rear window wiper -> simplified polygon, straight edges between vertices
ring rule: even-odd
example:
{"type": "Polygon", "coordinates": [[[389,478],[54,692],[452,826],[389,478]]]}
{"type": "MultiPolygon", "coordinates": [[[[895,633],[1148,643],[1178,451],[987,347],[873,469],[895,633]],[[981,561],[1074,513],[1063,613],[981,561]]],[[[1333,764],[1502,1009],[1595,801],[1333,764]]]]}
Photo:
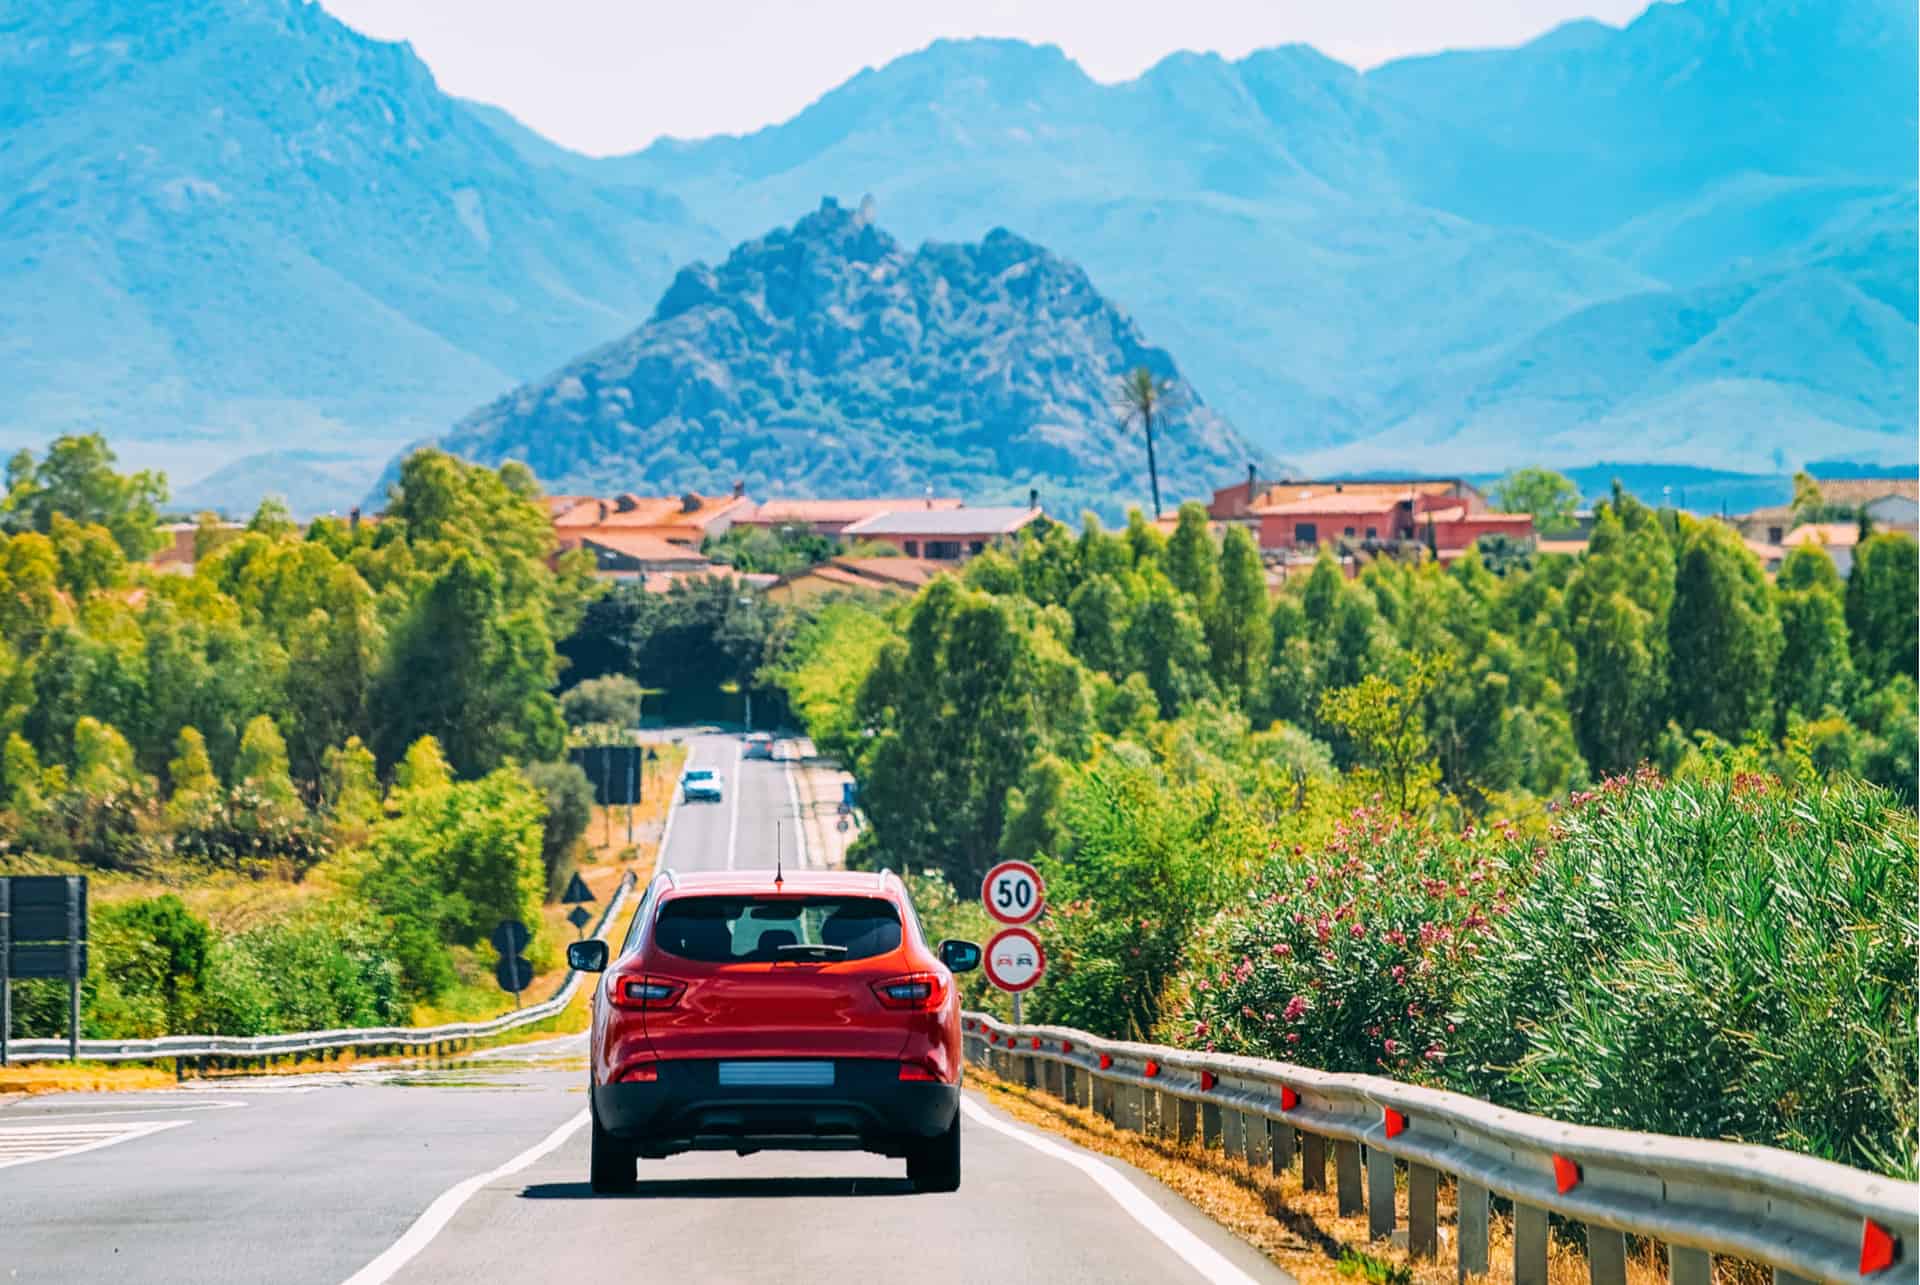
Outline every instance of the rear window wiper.
{"type": "Polygon", "coordinates": [[[840,945],[795,943],[776,946],[776,952],[781,955],[805,955],[821,958],[839,957],[847,954],[848,948],[840,945]]]}

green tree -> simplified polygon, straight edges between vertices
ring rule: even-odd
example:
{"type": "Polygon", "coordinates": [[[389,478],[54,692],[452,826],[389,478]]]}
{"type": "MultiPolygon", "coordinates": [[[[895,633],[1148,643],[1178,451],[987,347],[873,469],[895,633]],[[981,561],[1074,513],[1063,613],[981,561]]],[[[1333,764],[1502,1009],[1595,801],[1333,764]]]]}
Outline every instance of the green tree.
{"type": "Polygon", "coordinates": [[[1358,748],[1362,760],[1377,780],[1381,791],[1395,811],[1403,814],[1424,809],[1438,776],[1425,726],[1423,703],[1446,663],[1430,657],[1415,663],[1399,683],[1377,674],[1366,675],[1357,684],[1327,692],[1321,703],[1321,718],[1345,734],[1358,748]]]}
{"type": "Polygon", "coordinates": [[[1149,368],[1140,366],[1127,373],[1120,382],[1116,400],[1121,416],[1121,427],[1124,432],[1136,422],[1140,424],[1143,432],[1148,461],[1153,515],[1157,519],[1162,510],[1160,498],[1155,450],[1154,423],[1156,416],[1162,415],[1173,388],[1171,381],[1157,378],[1149,368]]]}
{"type": "Polygon", "coordinates": [[[1255,542],[1246,528],[1235,526],[1226,531],[1220,554],[1219,591],[1212,605],[1207,633],[1212,654],[1214,679],[1223,692],[1232,694],[1244,708],[1250,708],[1261,689],[1263,673],[1272,649],[1270,610],[1265,571],[1255,542]]]}
{"type": "Polygon", "coordinates": [[[1845,611],[1852,642],[1854,664],[1864,683],[1881,685],[1900,675],[1914,676],[1917,664],[1916,649],[1920,647],[1920,556],[1920,549],[1909,535],[1882,532],[1857,545],[1846,589],[1845,611]]]}
{"type": "Polygon", "coordinates": [[[197,729],[187,726],[181,728],[176,739],[176,755],[168,762],[169,800],[167,806],[169,820],[178,828],[200,824],[220,805],[221,786],[207,751],[205,739],[197,729]]]}
{"type": "Polygon", "coordinates": [[[1674,596],[1674,554],[1659,516],[1616,487],[1612,500],[1599,507],[1589,548],[1567,585],[1564,609],[1575,664],[1568,697],[1576,739],[1584,759],[1596,772],[1611,773],[1629,771],[1648,755],[1664,722],[1667,707],[1668,623],[1674,596]]]}
{"type": "Polygon", "coordinates": [[[1772,729],[1773,674],[1781,648],[1780,628],[1762,569],[1736,533],[1722,522],[1694,522],[1684,536],[1678,559],[1669,633],[1671,713],[1683,729],[1707,731],[1736,743],[1752,732],[1772,729]]]}
{"type": "Polygon", "coordinates": [[[89,715],[77,720],[74,732],[74,757],[72,779],[74,788],[85,795],[98,798],[144,793],[149,788],[148,783],[135,764],[132,748],[126,739],[117,729],[89,715]]]}
{"type": "Polygon", "coordinates": [[[1793,715],[1816,721],[1829,707],[1844,708],[1854,683],[1841,582],[1830,557],[1818,546],[1802,545],[1790,550],[1774,585],[1776,614],[1781,626],[1782,646],[1775,676],[1775,731],[1784,731],[1793,715]]]}
{"type": "Polygon", "coordinates": [[[1189,501],[1181,505],[1174,531],[1168,540],[1161,566],[1169,581],[1190,600],[1191,610],[1203,618],[1210,609],[1220,587],[1219,568],[1205,508],[1196,502],[1189,501]]]}
{"type": "Polygon", "coordinates": [[[593,787],[586,774],[577,764],[570,762],[534,763],[523,769],[523,775],[541,795],[544,811],[541,852],[547,898],[558,899],[576,867],[575,852],[591,821],[594,804],[593,787]]]}
{"type": "Polygon", "coordinates": [[[291,779],[286,745],[273,718],[262,713],[249,721],[242,735],[232,774],[236,785],[245,787],[273,807],[292,813],[304,811],[291,779]]]}
{"type": "Polygon", "coordinates": [[[420,738],[411,744],[395,770],[393,787],[396,797],[401,792],[433,789],[450,785],[452,780],[452,769],[438,741],[430,735],[420,738]]]}
{"type": "Polygon", "coordinates": [[[0,506],[0,521],[9,530],[51,532],[56,513],[81,526],[98,525],[108,530],[129,560],[144,560],[160,547],[159,508],[168,498],[164,475],[145,471],[123,476],[112,469],[117,459],[99,434],[63,435],[53,441],[39,461],[26,449],[14,454],[7,467],[7,494],[0,506]]]}
{"type": "Polygon", "coordinates": [[[328,748],[323,756],[321,780],[321,797],[331,831],[339,838],[357,843],[363,840],[383,814],[376,759],[356,735],[349,737],[342,746],[328,748]]]}
{"type": "Polygon", "coordinates": [[[382,762],[396,762],[406,746],[425,734],[436,738],[458,775],[480,776],[510,757],[533,760],[557,757],[564,740],[564,725],[551,690],[557,666],[543,613],[533,606],[509,607],[502,591],[502,578],[492,564],[461,550],[430,583],[397,631],[373,688],[374,746],[382,762]]]}
{"type": "Polygon", "coordinates": [[[1204,630],[1185,601],[1163,577],[1156,575],[1130,618],[1125,644],[1132,668],[1144,674],[1157,699],[1162,718],[1172,718],[1181,707],[1212,692],[1204,630]]]}
{"type": "Polygon", "coordinates": [[[71,521],[64,514],[54,513],[48,531],[58,560],[58,579],[60,586],[78,601],[93,593],[123,585],[127,579],[126,558],[121,548],[107,529],[98,525],[84,525],[71,521]]]}
{"type": "Polygon", "coordinates": [[[1527,513],[1533,515],[1536,532],[1547,537],[1574,530],[1576,512],[1580,499],[1578,487],[1564,475],[1549,469],[1528,466],[1510,473],[1495,485],[1492,498],[1495,508],[1504,513],[1527,513]]]}

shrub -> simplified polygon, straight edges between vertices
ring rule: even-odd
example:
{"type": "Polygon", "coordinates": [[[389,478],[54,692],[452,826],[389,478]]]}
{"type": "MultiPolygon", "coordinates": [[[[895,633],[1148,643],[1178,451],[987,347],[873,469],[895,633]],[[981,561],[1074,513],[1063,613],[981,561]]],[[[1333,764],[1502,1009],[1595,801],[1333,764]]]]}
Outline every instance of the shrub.
{"type": "Polygon", "coordinates": [[[1377,807],[1362,807],[1337,826],[1325,846],[1298,849],[1269,863],[1224,932],[1208,973],[1188,980],[1187,1040],[1202,1047],[1282,1058],[1331,1070],[1381,1073],[1431,1082],[1440,1080],[1455,1044],[1453,1000],[1462,977],[1478,964],[1492,922],[1507,911],[1510,883],[1468,836],[1449,834],[1377,807]]]}
{"type": "Polygon", "coordinates": [[[214,1033],[246,1035],[344,1027],[388,1025],[407,1021],[409,1010],[399,964],[379,928],[342,905],[323,903],[247,930],[219,943],[210,954],[204,990],[204,1025],[214,1033]]]}
{"type": "Polygon", "coordinates": [[[591,820],[595,797],[592,784],[579,765],[569,762],[531,764],[522,771],[529,783],[541,794],[545,809],[541,848],[548,900],[560,896],[576,867],[575,857],[580,840],[591,820]]]}
{"type": "Polygon", "coordinates": [[[631,728],[639,723],[644,692],[639,683],[624,674],[609,674],[585,680],[568,690],[561,698],[561,708],[568,726],[609,725],[620,728],[631,728]]]}
{"type": "Polygon", "coordinates": [[[1459,996],[1463,1029],[1473,1037],[1462,1084],[1514,1105],[1573,1122],[1758,1142],[1911,1176],[1920,1058],[1916,1051],[1916,820],[1883,791],[1853,780],[1796,792],[1757,774],[1669,784],[1645,772],[1579,797],[1546,845],[1514,845],[1501,854],[1506,870],[1531,877],[1459,996]]]}

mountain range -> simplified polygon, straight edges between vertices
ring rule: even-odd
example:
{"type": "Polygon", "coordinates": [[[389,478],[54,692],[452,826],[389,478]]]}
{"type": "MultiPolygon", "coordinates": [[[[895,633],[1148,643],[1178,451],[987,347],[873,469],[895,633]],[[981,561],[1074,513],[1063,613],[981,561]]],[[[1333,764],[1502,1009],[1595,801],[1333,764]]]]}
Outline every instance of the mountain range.
{"type": "MultiPolygon", "coordinates": [[[[664,141],[629,156],[592,159],[561,149],[497,109],[447,98],[407,47],[361,38],[305,0],[6,0],[0,17],[0,385],[16,390],[0,431],[21,441],[91,425],[209,465],[261,447],[364,451],[367,464],[529,380],[542,380],[643,322],[689,260],[716,261],[833,196],[874,199],[881,223],[904,244],[980,245],[993,228],[1076,265],[1257,448],[1312,469],[1470,471],[1611,460],[1772,473],[1812,458],[1912,464],[1916,414],[1916,23],[1899,0],[1690,0],[1655,4],[1624,28],[1576,21],[1515,49],[1448,52],[1359,72],[1299,45],[1233,59],[1177,53],[1123,84],[1097,83],[1056,48],[999,40],[942,42],[854,77],[790,120],[746,136],[664,141]]],[[[749,471],[750,427],[736,454],[699,475],[749,471]]],[[[634,476],[673,477],[636,457],[634,476]]]]}

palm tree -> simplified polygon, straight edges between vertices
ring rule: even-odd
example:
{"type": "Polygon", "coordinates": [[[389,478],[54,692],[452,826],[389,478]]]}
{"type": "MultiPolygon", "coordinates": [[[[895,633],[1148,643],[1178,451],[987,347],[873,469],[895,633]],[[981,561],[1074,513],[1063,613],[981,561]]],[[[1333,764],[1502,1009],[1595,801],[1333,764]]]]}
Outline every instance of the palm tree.
{"type": "Polygon", "coordinates": [[[1124,432],[1137,418],[1144,430],[1150,478],[1154,520],[1159,518],[1161,510],[1154,442],[1154,417],[1161,413],[1172,394],[1174,386],[1171,381],[1157,380],[1146,366],[1138,366],[1122,377],[1116,400],[1122,416],[1121,427],[1124,432]]]}

